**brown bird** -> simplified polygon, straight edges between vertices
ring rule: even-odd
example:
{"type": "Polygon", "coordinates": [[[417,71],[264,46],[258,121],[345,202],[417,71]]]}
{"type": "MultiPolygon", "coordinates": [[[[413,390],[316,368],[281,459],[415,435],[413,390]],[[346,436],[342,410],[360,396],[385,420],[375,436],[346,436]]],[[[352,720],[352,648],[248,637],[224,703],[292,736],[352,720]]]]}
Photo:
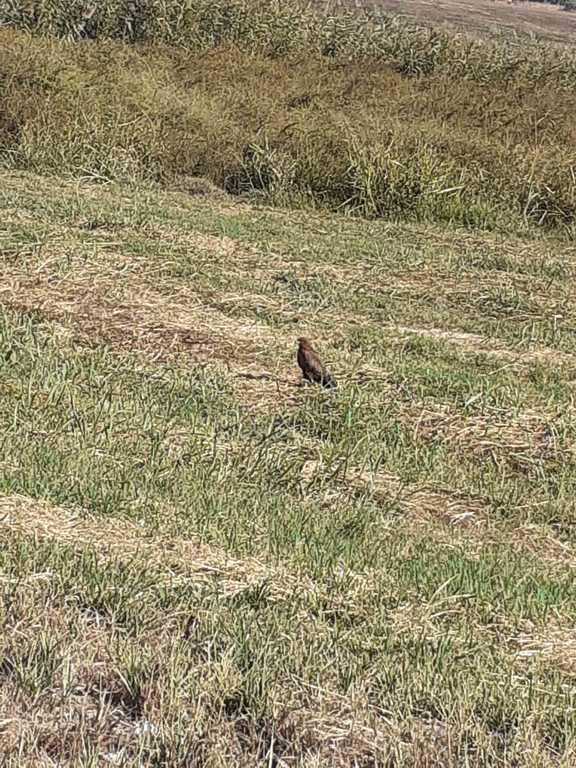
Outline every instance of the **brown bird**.
{"type": "Polygon", "coordinates": [[[303,375],[304,379],[312,383],[320,384],[324,387],[328,388],[332,388],[336,387],[336,383],[321,361],[317,353],[306,338],[298,338],[299,347],[298,345],[297,361],[303,375]]]}

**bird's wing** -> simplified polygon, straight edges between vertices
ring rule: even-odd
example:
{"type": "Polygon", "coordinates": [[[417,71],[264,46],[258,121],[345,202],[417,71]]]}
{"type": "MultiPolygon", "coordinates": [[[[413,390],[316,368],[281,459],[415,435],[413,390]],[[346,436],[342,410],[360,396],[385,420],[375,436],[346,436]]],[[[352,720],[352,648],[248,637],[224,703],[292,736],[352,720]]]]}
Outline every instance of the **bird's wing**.
{"type": "Polygon", "coordinates": [[[316,353],[310,351],[307,356],[309,369],[316,380],[321,380],[325,375],[325,370],[323,365],[320,359],[316,353]]]}

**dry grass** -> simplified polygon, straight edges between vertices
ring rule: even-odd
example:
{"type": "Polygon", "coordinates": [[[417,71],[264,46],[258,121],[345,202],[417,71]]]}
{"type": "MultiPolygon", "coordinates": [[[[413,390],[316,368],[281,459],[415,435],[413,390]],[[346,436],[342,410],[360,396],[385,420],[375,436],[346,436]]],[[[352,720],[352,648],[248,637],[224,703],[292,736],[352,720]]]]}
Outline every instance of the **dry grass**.
{"type": "Polygon", "coordinates": [[[437,340],[456,345],[470,352],[480,353],[496,357],[516,363],[541,361],[547,363],[559,365],[563,363],[573,364],[573,356],[564,354],[556,350],[539,347],[526,350],[518,350],[507,348],[503,345],[495,343],[493,339],[485,338],[477,334],[445,330],[437,328],[419,328],[398,326],[396,330],[401,333],[437,340]]]}
{"type": "MultiPolygon", "coordinates": [[[[289,36],[289,41],[301,40],[303,48],[274,54],[269,46],[286,37],[286,19],[269,33],[254,21],[254,37],[245,29],[215,35],[207,53],[200,43],[189,49],[161,47],[162,34],[137,46],[107,41],[76,46],[7,29],[1,30],[0,76],[7,105],[0,120],[0,151],[4,167],[68,174],[79,179],[157,182],[166,189],[188,188],[197,197],[199,176],[210,179],[210,196],[221,201],[219,190],[275,204],[346,211],[364,217],[460,224],[471,229],[492,229],[498,232],[550,230],[571,240],[574,234],[575,190],[571,150],[574,146],[574,53],[531,44],[474,42],[387,21],[375,24],[373,41],[364,22],[351,15],[327,24],[325,32],[289,36]],[[334,36],[334,56],[321,53],[331,46],[329,36],[334,36]]],[[[224,25],[218,12],[232,25],[244,16],[218,8],[207,12],[206,27],[224,25]]],[[[285,11],[292,21],[298,13],[285,11]]]]}

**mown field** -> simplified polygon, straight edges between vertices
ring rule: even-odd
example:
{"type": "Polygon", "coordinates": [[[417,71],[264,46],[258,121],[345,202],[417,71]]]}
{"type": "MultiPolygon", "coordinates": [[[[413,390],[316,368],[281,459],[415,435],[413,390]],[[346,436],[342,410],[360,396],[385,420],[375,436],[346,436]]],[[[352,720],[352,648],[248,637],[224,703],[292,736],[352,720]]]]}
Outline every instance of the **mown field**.
{"type": "Polygon", "coordinates": [[[574,392],[576,372],[576,57],[572,49],[531,40],[476,40],[373,14],[334,14],[267,0],[169,0],[101,3],[88,18],[83,0],[15,0],[0,6],[0,763],[5,768],[221,768],[232,766],[399,768],[572,768],[576,763],[576,465],[574,392]],[[301,385],[295,339],[310,337],[339,383],[335,391],[301,385]]]}
{"type": "Polygon", "coordinates": [[[3,766],[271,766],[574,766],[576,556],[574,526],[575,248],[549,236],[516,237],[408,223],[370,222],[334,215],[253,207],[218,193],[192,198],[189,194],[4,172],[1,179],[0,464],[2,639],[0,714],[3,766]],[[294,339],[303,333],[313,338],[340,382],[334,393],[299,385],[294,339]]]}

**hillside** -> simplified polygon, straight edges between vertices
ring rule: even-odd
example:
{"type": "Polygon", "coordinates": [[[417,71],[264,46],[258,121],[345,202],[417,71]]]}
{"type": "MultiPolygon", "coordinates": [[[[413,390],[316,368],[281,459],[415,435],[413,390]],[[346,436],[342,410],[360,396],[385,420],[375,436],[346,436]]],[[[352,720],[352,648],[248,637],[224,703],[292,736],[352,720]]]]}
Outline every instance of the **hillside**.
{"type": "Polygon", "coordinates": [[[219,40],[217,19],[212,19],[215,35],[202,47],[171,46],[150,42],[129,45],[115,40],[87,41],[77,45],[12,30],[0,30],[0,85],[4,96],[0,113],[0,164],[7,168],[105,181],[160,183],[169,189],[186,184],[186,176],[202,176],[231,193],[283,206],[329,210],[372,218],[416,221],[531,236],[542,231],[573,241],[576,236],[576,54],[551,46],[481,43],[393,24],[385,30],[366,28],[355,16],[325,18],[325,28],[302,26],[300,43],[285,32],[290,18],[263,19],[257,40],[250,38],[241,16],[228,26],[229,39],[219,40]]]}
{"type": "Polygon", "coordinates": [[[548,236],[518,237],[413,223],[370,222],[334,215],[249,206],[216,192],[194,197],[178,192],[4,172],[1,178],[1,520],[2,647],[0,709],[3,766],[256,766],[558,766],[574,766],[575,585],[576,545],[574,530],[575,247],[548,236]],[[299,385],[294,339],[304,333],[316,342],[340,383],[333,393],[299,385]]]}

